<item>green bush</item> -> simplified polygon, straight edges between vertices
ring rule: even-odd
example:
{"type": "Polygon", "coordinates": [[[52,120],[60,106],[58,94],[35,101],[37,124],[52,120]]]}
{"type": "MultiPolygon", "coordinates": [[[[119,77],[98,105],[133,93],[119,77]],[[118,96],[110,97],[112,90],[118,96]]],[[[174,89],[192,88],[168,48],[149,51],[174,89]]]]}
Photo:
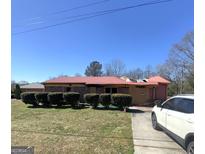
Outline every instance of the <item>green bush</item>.
{"type": "Polygon", "coordinates": [[[35,97],[37,102],[40,103],[44,104],[42,105],[47,107],[50,106],[50,104],[48,100],[48,96],[47,98],[48,94],[47,92],[38,92],[40,93],[35,93],[35,97]]]}
{"type": "Polygon", "coordinates": [[[121,109],[125,109],[127,107],[131,105],[132,101],[132,96],[128,94],[112,94],[111,98],[112,97],[113,104],[117,106],[121,109]]]}
{"type": "Polygon", "coordinates": [[[11,96],[12,100],[13,99],[15,98],[15,94],[12,93],[11,96]]]}
{"type": "Polygon", "coordinates": [[[87,93],[89,94],[84,94],[84,99],[86,103],[90,104],[93,108],[97,108],[97,107],[99,103],[99,94],[93,93],[87,93]]]}
{"type": "Polygon", "coordinates": [[[80,93],[74,92],[67,92],[69,93],[65,93],[64,92],[63,97],[66,103],[71,104],[71,105],[74,109],[77,105],[78,107],[78,105],[80,98],[80,93]]]}
{"type": "Polygon", "coordinates": [[[48,94],[48,99],[49,103],[53,105],[62,106],[63,104],[63,93],[59,92],[52,92],[48,94]]]}
{"type": "Polygon", "coordinates": [[[100,102],[104,107],[108,108],[111,103],[111,94],[105,94],[107,93],[103,94],[100,94],[100,102]]]}
{"type": "Polygon", "coordinates": [[[21,94],[21,98],[24,103],[27,104],[32,104],[34,106],[38,106],[38,104],[35,98],[35,93],[33,92],[25,92],[21,94]]]}

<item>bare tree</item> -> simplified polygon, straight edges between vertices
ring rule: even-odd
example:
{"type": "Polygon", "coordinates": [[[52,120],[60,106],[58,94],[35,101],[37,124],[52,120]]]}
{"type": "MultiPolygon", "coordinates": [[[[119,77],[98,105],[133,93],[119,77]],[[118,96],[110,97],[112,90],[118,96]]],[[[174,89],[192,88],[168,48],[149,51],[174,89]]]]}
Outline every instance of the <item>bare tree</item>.
{"type": "Polygon", "coordinates": [[[79,73],[77,73],[73,76],[78,77],[80,77],[83,76],[79,73]]]}
{"type": "Polygon", "coordinates": [[[189,63],[194,63],[194,32],[188,32],[181,41],[173,46],[172,51],[175,55],[176,53],[177,58],[189,63]]]}
{"type": "Polygon", "coordinates": [[[130,78],[131,79],[137,80],[138,79],[142,79],[143,77],[143,70],[139,68],[138,68],[131,70],[126,73],[126,76],[130,78]]]}
{"type": "Polygon", "coordinates": [[[168,58],[164,64],[163,65],[159,65],[157,69],[158,74],[159,74],[165,77],[171,81],[170,87],[171,87],[174,94],[193,92],[194,90],[194,33],[189,31],[179,43],[173,45],[173,46],[170,51],[168,58]]]}
{"type": "Polygon", "coordinates": [[[126,70],[125,68],[126,68],[124,63],[120,60],[112,60],[110,64],[105,65],[105,75],[108,76],[120,76],[124,75],[126,70]]]}
{"type": "Polygon", "coordinates": [[[171,73],[170,69],[171,69],[169,65],[166,63],[164,64],[157,65],[156,70],[157,70],[157,74],[165,78],[166,79],[170,80],[171,82],[171,73]]]}
{"type": "Polygon", "coordinates": [[[145,69],[143,75],[144,73],[144,78],[148,78],[155,75],[156,74],[153,69],[151,65],[147,65],[145,69]]]}
{"type": "Polygon", "coordinates": [[[21,80],[23,81],[19,81],[18,84],[21,85],[25,85],[30,83],[27,81],[21,80]]]}
{"type": "Polygon", "coordinates": [[[194,32],[188,32],[180,42],[174,45],[170,52],[169,58],[171,62],[172,60],[172,65],[175,65],[181,72],[181,93],[186,92],[186,89],[185,84],[188,84],[186,83],[187,81],[189,86],[190,86],[192,90],[190,91],[194,91],[194,32]]]}
{"type": "Polygon", "coordinates": [[[52,77],[52,76],[49,77],[49,81],[50,80],[62,77],[68,77],[68,75],[66,75],[62,73],[62,74],[55,76],[52,77]]]}

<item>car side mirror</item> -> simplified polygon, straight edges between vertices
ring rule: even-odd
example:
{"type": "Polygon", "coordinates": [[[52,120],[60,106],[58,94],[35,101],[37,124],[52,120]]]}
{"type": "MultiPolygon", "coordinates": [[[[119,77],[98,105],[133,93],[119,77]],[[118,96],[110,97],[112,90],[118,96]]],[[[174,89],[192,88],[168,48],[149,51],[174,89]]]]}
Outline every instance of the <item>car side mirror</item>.
{"type": "Polygon", "coordinates": [[[157,103],[157,107],[162,107],[162,103],[157,103]]]}
{"type": "Polygon", "coordinates": [[[157,106],[158,107],[162,107],[162,105],[163,101],[161,100],[157,100],[154,102],[157,106]]]}

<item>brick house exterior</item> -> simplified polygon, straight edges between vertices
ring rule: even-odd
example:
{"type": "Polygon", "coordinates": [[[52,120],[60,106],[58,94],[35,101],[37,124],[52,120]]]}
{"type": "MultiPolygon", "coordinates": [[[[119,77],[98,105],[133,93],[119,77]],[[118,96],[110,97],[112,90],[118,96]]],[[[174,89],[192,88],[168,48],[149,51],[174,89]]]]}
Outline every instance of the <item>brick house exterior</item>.
{"type": "Polygon", "coordinates": [[[45,82],[41,83],[44,84],[46,93],[47,92],[79,92],[81,95],[81,101],[83,101],[83,95],[86,93],[123,93],[132,95],[133,99],[132,105],[145,105],[152,102],[157,99],[160,99],[165,100],[167,97],[167,87],[170,82],[163,78],[159,76],[152,77],[148,79],[140,81],[133,81],[126,77],[102,76],[104,77],[61,77],[45,81],[45,82]]]}

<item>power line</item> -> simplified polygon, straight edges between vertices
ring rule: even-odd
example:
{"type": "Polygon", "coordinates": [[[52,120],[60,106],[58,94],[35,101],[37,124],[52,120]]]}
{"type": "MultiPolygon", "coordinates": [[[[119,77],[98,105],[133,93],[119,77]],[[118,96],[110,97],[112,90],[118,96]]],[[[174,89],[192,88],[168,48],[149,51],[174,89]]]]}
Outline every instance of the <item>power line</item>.
{"type": "MultiPolygon", "coordinates": [[[[25,27],[27,26],[39,24],[45,23],[44,22],[46,17],[48,17],[59,14],[64,13],[75,10],[79,9],[84,8],[95,5],[108,2],[112,0],[101,0],[103,1],[99,1],[91,3],[90,3],[83,5],[78,6],[73,8],[61,10],[62,11],[51,12],[53,13],[48,13],[48,14],[36,17],[33,17],[29,19],[26,19],[22,20],[23,22],[26,21],[35,21],[30,23],[29,23],[25,25],[19,24],[21,25],[14,25],[13,28],[25,27]],[[38,21],[39,19],[41,21],[38,21]],[[38,20],[36,20],[37,18],[38,20]],[[43,19],[44,21],[42,21],[43,19]]],[[[89,15],[93,13],[92,11],[92,13],[88,13],[84,15],[71,16],[66,18],[61,18],[60,20],[64,19],[73,18],[81,16],[89,15]]]]}
{"type": "MultiPolygon", "coordinates": [[[[82,14],[70,16],[59,19],[60,20],[65,20],[69,19],[82,17],[87,16],[97,15],[107,13],[112,11],[114,10],[105,10],[103,11],[92,12],[88,13],[82,14]]],[[[40,22],[28,23],[28,25],[40,24],[43,23],[42,21],[40,22]]]]}
{"type": "MultiPolygon", "coordinates": [[[[93,18],[95,17],[104,15],[113,13],[122,11],[143,6],[153,5],[157,4],[162,3],[173,1],[174,0],[163,0],[159,1],[154,1],[140,4],[136,5],[114,9],[107,10],[95,12],[84,14],[78,15],[74,17],[79,19],[77,19],[71,20],[55,24],[41,27],[36,28],[20,32],[14,33],[11,35],[17,35],[30,32],[46,29],[53,27],[54,27],[67,24],[74,22],[75,22],[88,19],[93,18]],[[87,17],[78,18],[82,16],[86,16],[87,17]]],[[[69,18],[71,17],[66,17],[69,18]]]]}
{"type": "Polygon", "coordinates": [[[77,18],[83,16],[87,16],[89,17],[85,17],[77,19],[71,20],[64,22],[59,23],[47,26],[36,28],[29,30],[21,32],[15,33],[12,34],[14,35],[30,32],[34,31],[39,30],[45,29],[57,26],[66,24],[74,22],[83,20],[93,18],[98,16],[102,16],[103,15],[117,12],[129,9],[138,7],[142,6],[158,4],[158,3],[162,3],[170,1],[173,1],[171,0],[163,0],[161,1],[154,1],[146,3],[139,4],[137,5],[131,6],[120,8],[108,10],[101,11],[89,13],[73,16],[67,17],[63,19],[77,18]]]}
{"type": "MultiPolygon", "coordinates": [[[[46,15],[35,17],[29,18],[31,19],[25,19],[21,21],[31,21],[37,19],[39,19],[55,15],[65,13],[67,12],[76,10],[92,6],[108,2],[111,0],[100,0],[102,1],[97,1],[90,3],[86,4],[71,8],[58,11],[46,14],[46,15]]],[[[18,27],[18,26],[19,25],[15,26],[18,27]]]]}
{"type": "Polygon", "coordinates": [[[83,17],[78,19],[70,20],[68,21],[55,24],[42,27],[32,29],[25,31],[14,33],[11,35],[15,35],[31,32],[41,30],[49,28],[58,26],[63,25],[70,23],[76,22],[79,21],[88,19],[93,18],[99,16],[101,16],[109,13],[106,13],[108,12],[104,13],[103,13],[90,16],[86,17],[83,17]]]}
{"type": "Polygon", "coordinates": [[[103,1],[99,1],[92,3],[88,3],[90,4],[83,5],[69,9],[64,9],[66,10],[57,11],[49,14],[51,15],[60,14],[58,13],[63,13],[75,10],[87,7],[99,4],[108,2],[109,1],[111,0],[101,0],[103,1]]]}

